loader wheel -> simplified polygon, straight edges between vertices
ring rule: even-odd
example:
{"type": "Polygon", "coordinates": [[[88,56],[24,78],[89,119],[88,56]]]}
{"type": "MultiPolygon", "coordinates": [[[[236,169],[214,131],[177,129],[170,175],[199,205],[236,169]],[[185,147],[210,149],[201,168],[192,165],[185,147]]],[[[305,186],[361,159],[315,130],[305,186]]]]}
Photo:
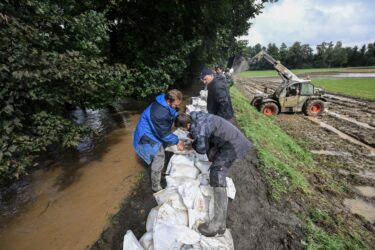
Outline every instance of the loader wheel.
{"type": "Polygon", "coordinates": [[[261,107],[260,112],[261,112],[265,115],[270,116],[277,115],[279,113],[279,109],[277,105],[276,104],[272,102],[267,102],[269,103],[265,103],[261,105],[261,107]]]}
{"type": "Polygon", "coordinates": [[[261,98],[257,97],[259,98],[256,97],[254,98],[253,99],[250,103],[250,104],[259,110],[260,102],[261,102],[261,98]]]}
{"type": "Polygon", "coordinates": [[[307,103],[304,109],[304,113],[309,116],[317,116],[322,114],[324,110],[324,102],[320,100],[312,100],[307,103]]]}

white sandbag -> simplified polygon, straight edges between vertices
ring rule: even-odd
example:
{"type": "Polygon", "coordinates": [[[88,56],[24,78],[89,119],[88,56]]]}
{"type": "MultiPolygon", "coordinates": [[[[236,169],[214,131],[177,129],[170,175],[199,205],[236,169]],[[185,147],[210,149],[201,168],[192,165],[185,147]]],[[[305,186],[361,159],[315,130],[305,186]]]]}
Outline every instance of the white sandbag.
{"type": "Polygon", "coordinates": [[[156,250],[177,249],[181,249],[183,245],[192,245],[197,243],[200,239],[200,234],[193,230],[192,230],[185,226],[168,224],[162,223],[158,223],[155,225],[153,237],[154,243],[154,249],[156,250]]]}
{"type": "Polygon", "coordinates": [[[234,183],[232,179],[228,177],[226,177],[226,182],[227,186],[226,191],[227,189],[227,196],[233,200],[235,198],[236,190],[234,183]]]}
{"type": "Polygon", "coordinates": [[[201,184],[200,188],[201,192],[204,197],[205,207],[208,208],[207,218],[212,219],[214,215],[213,210],[214,212],[214,199],[213,188],[210,186],[202,186],[201,184]]]}
{"type": "Polygon", "coordinates": [[[148,215],[146,223],[146,231],[152,231],[154,224],[155,224],[158,212],[159,206],[152,208],[148,215]]]}
{"type": "Polygon", "coordinates": [[[155,230],[155,224],[160,223],[164,223],[176,225],[180,225],[187,226],[188,224],[188,217],[187,212],[188,211],[175,208],[173,208],[169,203],[165,203],[158,208],[158,212],[154,226],[154,232],[155,230]]]}
{"type": "Polygon", "coordinates": [[[147,232],[143,235],[139,241],[139,242],[143,248],[145,250],[152,250],[154,249],[153,242],[153,233],[154,232],[151,231],[147,232]]]}
{"type": "Polygon", "coordinates": [[[167,186],[169,188],[173,188],[173,187],[177,188],[179,186],[184,184],[185,183],[190,182],[196,180],[192,178],[182,177],[174,177],[166,176],[167,186]]]}
{"type": "Polygon", "coordinates": [[[199,169],[201,173],[205,174],[209,173],[211,165],[211,163],[206,161],[202,161],[198,160],[199,161],[195,161],[195,167],[199,169]]]}
{"type": "Polygon", "coordinates": [[[185,154],[192,155],[196,152],[195,151],[191,149],[192,150],[185,150],[187,149],[180,151],[179,149],[178,151],[177,145],[172,145],[167,147],[166,146],[165,151],[171,152],[175,154],[185,154]]]}
{"type": "Polygon", "coordinates": [[[221,250],[234,250],[234,247],[232,237],[229,230],[225,230],[227,231],[222,235],[217,235],[214,237],[209,237],[201,236],[200,245],[202,250],[220,249],[221,250]]]}
{"type": "Polygon", "coordinates": [[[209,185],[209,173],[204,173],[206,174],[199,174],[197,179],[198,179],[201,185],[209,185]]]}
{"type": "Polygon", "coordinates": [[[185,164],[194,166],[194,162],[195,156],[193,155],[188,155],[174,154],[171,158],[169,162],[168,163],[166,174],[170,174],[172,166],[172,164],[177,165],[181,164],[185,164]]]}
{"type": "Polygon", "coordinates": [[[127,230],[127,231],[124,237],[123,244],[123,250],[144,250],[143,248],[140,244],[131,230],[127,230]]]}
{"type": "Polygon", "coordinates": [[[167,202],[169,202],[172,206],[172,207],[180,209],[186,209],[186,208],[180,196],[176,187],[170,188],[168,187],[158,192],[153,194],[156,201],[158,205],[161,205],[167,202]]]}
{"type": "Polygon", "coordinates": [[[195,229],[196,230],[199,225],[200,224],[206,221],[208,221],[209,198],[207,198],[202,194],[198,184],[196,184],[196,187],[192,188],[187,188],[186,184],[184,190],[185,193],[181,192],[180,191],[180,190],[184,188],[179,188],[179,193],[183,196],[186,196],[182,199],[184,200],[184,204],[188,207],[188,218],[189,228],[195,229]]]}
{"type": "Polygon", "coordinates": [[[198,191],[199,192],[200,192],[199,185],[200,184],[198,180],[194,180],[190,182],[186,182],[178,187],[177,189],[182,199],[185,206],[189,209],[189,208],[192,209],[198,191]]]}
{"type": "Polygon", "coordinates": [[[188,162],[186,164],[184,163],[172,163],[172,166],[170,170],[169,175],[172,177],[186,177],[195,179],[198,177],[199,171],[196,167],[188,162]]]}
{"type": "Polygon", "coordinates": [[[195,157],[195,161],[198,161],[209,162],[209,160],[206,154],[200,154],[196,152],[195,157]]]}

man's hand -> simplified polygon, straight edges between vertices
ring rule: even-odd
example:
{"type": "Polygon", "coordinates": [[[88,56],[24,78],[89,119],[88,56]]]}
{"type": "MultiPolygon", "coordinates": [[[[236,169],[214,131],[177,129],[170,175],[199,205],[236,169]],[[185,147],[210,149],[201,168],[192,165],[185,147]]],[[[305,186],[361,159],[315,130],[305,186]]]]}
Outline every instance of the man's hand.
{"type": "Polygon", "coordinates": [[[183,151],[185,146],[185,145],[184,141],[180,140],[177,145],[177,149],[180,151],[183,151]]]}

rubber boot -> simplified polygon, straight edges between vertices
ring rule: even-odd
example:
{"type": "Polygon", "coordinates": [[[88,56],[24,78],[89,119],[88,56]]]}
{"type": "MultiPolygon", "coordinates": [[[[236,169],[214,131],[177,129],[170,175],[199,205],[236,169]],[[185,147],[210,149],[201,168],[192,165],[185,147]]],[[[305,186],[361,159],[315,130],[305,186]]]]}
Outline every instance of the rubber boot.
{"type": "Polygon", "coordinates": [[[162,190],[161,183],[160,185],[161,181],[161,171],[151,171],[151,179],[152,189],[154,192],[158,192],[158,191],[162,190]]]}
{"type": "Polygon", "coordinates": [[[211,237],[216,235],[217,234],[224,234],[226,229],[226,225],[227,209],[228,201],[226,189],[225,187],[214,187],[214,216],[212,220],[210,222],[202,224],[198,227],[199,232],[204,235],[208,237],[211,237]]]}

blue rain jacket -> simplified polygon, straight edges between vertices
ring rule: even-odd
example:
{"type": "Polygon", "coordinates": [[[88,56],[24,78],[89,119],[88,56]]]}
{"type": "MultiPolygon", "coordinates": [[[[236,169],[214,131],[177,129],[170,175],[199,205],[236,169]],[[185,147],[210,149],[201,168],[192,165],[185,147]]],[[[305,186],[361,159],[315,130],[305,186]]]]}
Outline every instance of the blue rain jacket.
{"type": "Polygon", "coordinates": [[[151,104],[146,108],[142,114],[138,123],[134,134],[133,143],[134,148],[137,153],[147,164],[151,163],[153,158],[156,154],[162,144],[167,144],[174,145],[178,143],[178,137],[172,133],[171,129],[173,124],[174,119],[177,117],[178,113],[177,111],[169,106],[165,99],[165,94],[161,94],[156,97],[156,101],[151,104]]]}

